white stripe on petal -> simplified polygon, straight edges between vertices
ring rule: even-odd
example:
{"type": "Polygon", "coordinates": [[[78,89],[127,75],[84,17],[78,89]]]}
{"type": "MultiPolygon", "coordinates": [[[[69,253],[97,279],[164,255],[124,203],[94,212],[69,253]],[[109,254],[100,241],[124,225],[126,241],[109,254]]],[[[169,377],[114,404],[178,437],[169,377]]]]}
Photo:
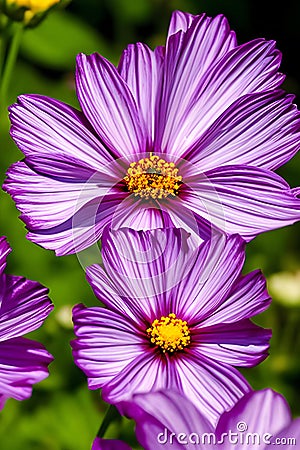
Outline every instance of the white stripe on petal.
{"type": "Polygon", "coordinates": [[[102,141],[110,150],[115,151],[121,156],[125,156],[146,151],[146,130],[129,87],[118,73],[116,68],[107,60],[98,54],[94,54],[87,56],[83,54],[79,54],[77,58],[77,69],[76,73],[77,93],[81,107],[83,111],[102,141]]]}

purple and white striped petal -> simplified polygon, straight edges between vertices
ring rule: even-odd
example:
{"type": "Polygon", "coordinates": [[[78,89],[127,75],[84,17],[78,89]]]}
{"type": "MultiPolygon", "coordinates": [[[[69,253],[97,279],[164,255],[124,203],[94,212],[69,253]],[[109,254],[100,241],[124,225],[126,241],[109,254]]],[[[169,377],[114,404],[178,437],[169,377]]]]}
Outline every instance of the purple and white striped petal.
{"type": "Polygon", "coordinates": [[[293,224],[300,219],[300,201],[282,178],[278,175],[264,169],[242,165],[240,166],[225,166],[214,169],[190,178],[186,180],[187,186],[182,189],[181,196],[195,213],[203,216],[208,220],[223,229],[229,234],[239,233],[245,240],[249,241],[259,233],[293,224]]]}
{"type": "Polygon", "coordinates": [[[231,36],[226,20],[222,16],[218,16],[211,21],[207,19],[214,31],[210,34],[208,30],[208,24],[204,22],[203,30],[195,28],[197,32],[194,40],[192,35],[193,27],[182,37],[179,33],[170,37],[167,45],[164,96],[157,124],[165,124],[159,128],[155,149],[160,151],[179,156],[183,155],[232,103],[244,95],[276,88],[283,82],[283,76],[277,72],[280,62],[280,56],[273,41],[256,40],[230,50],[231,36]],[[222,20],[224,29],[224,38],[214,41],[214,33],[219,34],[222,20]],[[206,55],[205,45],[213,50],[201,67],[202,60],[206,55]],[[202,47],[200,52],[198,48],[199,42],[202,47]],[[207,33],[206,38],[202,36],[207,33]]]}
{"type": "MultiPolygon", "coordinates": [[[[290,409],[285,399],[279,394],[269,389],[265,389],[260,391],[254,391],[245,395],[230,411],[224,413],[219,420],[216,430],[216,435],[219,437],[230,430],[237,431],[237,424],[241,422],[246,424],[247,433],[254,433],[261,437],[266,433],[274,436],[284,428],[290,424],[291,420],[291,416],[290,409]]],[[[251,445],[251,450],[258,450],[270,447],[261,445],[257,439],[251,445]]],[[[225,446],[219,446],[225,450],[233,450],[237,447],[226,440],[225,446]]],[[[249,444],[240,442],[239,445],[239,450],[244,450],[249,449],[249,444]]]]}
{"type": "Polygon", "coordinates": [[[166,359],[158,357],[155,351],[148,351],[136,358],[130,363],[116,376],[102,388],[102,397],[106,402],[116,404],[122,401],[130,399],[133,394],[144,393],[161,389],[169,389],[182,390],[182,381],[172,362],[166,359]]]}
{"type": "Polygon", "coordinates": [[[130,228],[134,230],[149,230],[159,228],[164,228],[173,227],[174,225],[169,215],[167,208],[155,202],[151,203],[144,202],[142,198],[138,198],[131,194],[130,195],[126,192],[119,190],[123,193],[124,197],[122,202],[120,201],[116,208],[113,216],[111,220],[111,228],[116,230],[122,228],[130,228]]]}
{"type": "Polygon", "coordinates": [[[3,187],[12,197],[16,203],[18,208],[21,212],[21,218],[25,223],[29,229],[38,229],[36,230],[50,229],[60,225],[70,218],[85,205],[93,200],[100,204],[101,197],[108,192],[113,184],[111,181],[99,187],[97,180],[89,182],[67,182],[40,175],[36,173],[27,165],[21,161],[12,165],[8,172],[7,177],[3,187]]]}
{"type": "Polygon", "coordinates": [[[201,245],[198,250],[193,259],[194,265],[190,268],[188,264],[182,265],[183,273],[187,270],[185,277],[178,285],[173,288],[172,297],[177,300],[177,304],[175,308],[176,313],[181,317],[185,317],[190,324],[201,322],[212,315],[224,303],[241,272],[245,256],[244,252],[245,242],[237,235],[231,236],[227,239],[223,234],[201,245]]]}
{"type": "MultiPolygon", "coordinates": [[[[236,45],[235,38],[231,32],[225,17],[220,15],[212,19],[204,14],[193,17],[191,25],[185,32],[180,31],[173,35],[169,35],[167,42],[163,78],[162,96],[156,122],[157,133],[154,150],[160,151],[180,156],[189,144],[188,134],[180,132],[179,124],[184,126],[189,112],[190,104],[197,96],[201,82],[211,65],[236,45]],[[176,135],[180,135],[181,143],[177,142],[176,135]]],[[[173,30],[174,21],[170,26],[173,30]]],[[[190,16],[186,20],[190,22],[190,16]]]]}
{"type": "Polygon", "coordinates": [[[181,281],[182,277],[185,277],[185,272],[181,269],[188,261],[192,267],[194,259],[192,247],[189,236],[184,230],[171,228],[167,229],[157,229],[152,231],[142,232],[127,229],[113,230],[105,232],[103,236],[102,249],[102,256],[105,269],[110,278],[114,281],[116,285],[121,287],[122,292],[127,292],[131,297],[142,298],[148,298],[167,291],[175,284],[181,281]]]}
{"type": "Polygon", "coordinates": [[[48,375],[48,365],[52,362],[53,358],[45,349],[41,344],[35,341],[24,338],[14,338],[0,344],[0,395],[6,398],[11,397],[18,400],[22,400],[30,397],[32,392],[32,385],[45,379],[48,375]]]}
{"type": "Polygon", "coordinates": [[[169,227],[182,228],[191,235],[190,240],[194,242],[194,246],[197,247],[204,241],[210,240],[213,236],[217,236],[223,233],[220,229],[204,218],[196,214],[189,208],[189,204],[178,196],[175,198],[167,199],[168,201],[163,205],[165,209],[163,210],[168,218],[168,224],[170,223],[169,227]]]}
{"type": "MultiPolygon", "coordinates": [[[[162,391],[151,392],[147,394],[137,394],[133,396],[132,400],[121,404],[121,408],[127,416],[135,420],[136,424],[136,435],[138,440],[145,450],[152,450],[159,447],[157,445],[163,445],[165,449],[169,450],[174,449],[189,449],[192,447],[187,443],[185,446],[184,441],[189,440],[190,436],[196,433],[200,436],[206,433],[213,433],[213,427],[189,400],[181,394],[173,390],[166,390],[162,391]],[[178,437],[180,433],[185,434],[186,438],[182,435],[178,437]]],[[[205,443],[201,442],[195,448],[198,450],[205,450],[208,448],[205,443]]]]}
{"type": "Polygon", "coordinates": [[[217,361],[207,358],[203,355],[199,356],[196,352],[190,351],[187,358],[175,358],[173,371],[180,382],[181,392],[189,398],[192,402],[214,427],[221,414],[233,406],[243,395],[251,390],[251,388],[243,376],[239,373],[237,369],[217,361]]]}
{"type": "Polygon", "coordinates": [[[236,280],[229,295],[218,307],[213,314],[201,321],[201,327],[210,327],[222,323],[235,325],[235,323],[241,320],[250,318],[261,313],[267,309],[272,300],[266,288],[266,280],[260,270],[256,270],[236,280]]]}
{"type": "Polygon", "coordinates": [[[180,31],[186,32],[191,26],[194,22],[196,22],[204,16],[205,18],[205,14],[201,14],[197,16],[194,15],[189,13],[177,10],[174,10],[171,16],[168,32],[168,39],[171,35],[175,34],[180,31]]]}
{"type": "Polygon", "coordinates": [[[7,256],[11,251],[11,249],[7,241],[5,236],[1,236],[0,239],[0,276],[1,276],[6,266],[6,260],[7,256]]]}
{"type": "Polygon", "coordinates": [[[132,362],[141,357],[145,352],[145,340],[139,329],[138,325],[125,316],[99,307],[87,308],[82,305],[76,305],[73,310],[73,315],[74,329],[77,339],[72,341],[73,355],[76,364],[84,371],[88,378],[88,384],[90,389],[97,389],[108,383],[121,373],[127,370],[127,366],[132,362]]]}
{"type": "Polygon", "coordinates": [[[110,166],[118,155],[113,153],[111,155],[95,135],[83,113],[64,103],[41,95],[20,95],[16,104],[10,106],[11,135],[18,146],[25,155],[27,164],[39,173],[68,181],[87,181],[96,171],[106,175],[110,176],[112,171],[110,166]]]}
{"type": "Polygon", "coordinates": [[[36,174],[23,162],[18,162],[10,170],[4,187],[11,195],[18,204],[18,208],[22,211],[21,218],[26,224],[29,231],[26,238],[48,249],[54,250],[58,256],[81,251],[97,242],[101,236],[104,228],[114,220],[118,220],[124,209],[119,208],[129,194],[116,188],[112,188],[108,185],[102,188],[98,186],[96,177],[95,182],[83,183],[66,183],[36,174]],[[57,201],[52,201],[54,196],[57,201]]]}
{"type": "Polygon", "coordinates": [[[121,76],[127,83],[133,95],[140,112],[142,115],[147,131],[146,135],[147,139],[147,148],[152,149],[154,138],[156,109],[159,98],[161,84],[162,68],[164,53],[163,47],[158,47],[153,51],[147,46],[141,43],[136,44],[131,44],[123,51],[119,65],[118,70],[121,76]]]}
{"type": "Polygon", "coordinates": [[[272,170],[276,169],[287,162],[299,149],[300,124],[298,111],[296,105],[292,103],[294,99],[294,95],[288,95],[283,91],[278,90],[246,95],[233,102],[225,112],[216,118],[214,122],[193,146],[181,156],[193,164],[192,170],[201,172],[226,165],[234,165],[247,164],[272,170]]]}
{"type": "Polygon", "coordinates": [[[111,151],[118,154],[120,157],[132,154],[145,152],[147,148],[147,139],[146,126],[137,108],[133,95],[128,86],[119,74],[114,66],[107,60],[98,54],[87,55],[81,54],[77,55],[76,76],[77,93],[81,108],[104,144],[111,151]]]}
{"type": "Polygon", "coordinates": [[[247,319],[235,323],[230,327],[226,324],[219,324],[209,327],[201,327],[193,333],[193,342],[196,347],[193,351],[199,354],[220,362],[226,364],[241,367],[251,367],[260,363],[268,356],[269,342],[272,335],[271,330],[264,329],[251,322],[247,319]]]}
{"type": "Polygon", "coordinates": [[[155,291],[159,283],[155,279],[151,285],[152,278],[143,280],[129,278],[122,281],[122,276],[118,275],[110,278],[100,265],[92,265],[86,269],[87,279],[93,290],[96,296],[106,307],[115,312],[124,315],[134,321],[138,320],[139,323],[152,322],[158,316],[165,314],[165,306],[168,302],[166,300],[166,295],[163,289],[155,291]],[[148,296],[147,289],[151,290],[151,296],[148,296]]]}
{"type": "Polygon", "coordinates": [[[15,338],[39,328],[53,309],[53,305],[47,295],[49,290],[35,281],[28,280],[22,277],[3,274],[0,278],[0,344],[2,345],[3,341],[13,338],[15,338]]]}

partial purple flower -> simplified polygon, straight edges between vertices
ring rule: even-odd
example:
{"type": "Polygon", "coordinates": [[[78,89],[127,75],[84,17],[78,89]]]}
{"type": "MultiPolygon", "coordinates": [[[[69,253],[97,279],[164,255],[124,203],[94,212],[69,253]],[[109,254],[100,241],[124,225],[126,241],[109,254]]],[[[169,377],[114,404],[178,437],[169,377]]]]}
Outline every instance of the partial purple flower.
{"type": "Polygon", "coordinates": [[[145,450],[150,450],[162,448],[168,450],[192,449],[199,450],[215,449],[230,450],[267,450],[272,445],[282,450],[293,450],[299,446],[300,438],[300,418],[292,420],[291,411],[284,397],[271,389],[249,392],[238,401],[231,410],[222,414],[217,425],[216,429],[207,421],[201,410],[197,409],[193,403],[179,393],[171,390],[167,390],[135,395],[131,400],[122,404],[122,409],[128,416],[136,421],[136,437],[145,450]]]}
{"type": "Polygon", "coordinates": [[[124,442],[123,442],[119,440],[111,440],[99,438],[97,436],[94,441],[91,450],[131,450],[130,446],[124,442]]]}
{"type": "Polygon", "coordinates": [[[32,385],[42,380],[48,376],[48,366],[53,358],[40,343],[22,336],[36,329],[41,326],[53,308],[52,304],[47,295],[49,291],[38,283],[18,276],[8,275],[3,272],[6,265],[6,257],[11,250],[5,238],[1,236],[0,241],[0,408],[2,408],[7,398],[14,398],[18,400],[22,400],[30,397],[32,392],[32,385]]]}
{"type": "Polygon", "coordinates": [[[291,190],[288,184],[273,171],[288,161],[299,149],[299,113],[293,102],[295,98],[279,88],[285,78],[279,71],[281,56],[273,41],[258,39],[239,45],[224,16],[208,17],[204,14],[196,16],[176,10],[172,15],[165,47],[157,47],[153,52],[143,43],[131,44],[125,49],[117,68],[99,54],[78,55],[76,75],[77,95],[82,112],[51,98],[38,95],[21,95],[10,109],[11,136],[25,156],[24,161],[12,164],[3,187],[13,198],[29,231],[28,239],[61,255],[83,250],[99,240],[106,225],[146,230],[168,226],[182,227],[208,238],[210,225],[229,234],[239,233],[247,242],[262,232],[291,224],[300,219],[300,203],[298,190],[291,190]]]}
{"type": "Polygon", "coordinates": [[[216,237],[193,250],[189,245],[189,238],[182,230],[169,228],[143,232],[125,229],[105,233],[103,237],[103,268],[95,264],[87,269],[87,277],[96,295],[105,307],[86,307],[80,304],[74,307],[73,316],[76,338],[72,343],[74,360],[87,376],[89,389],[102,388],[103,399],[109,403],[115,404],[129,398],[134,394],[160,389],[177,389],[185,395],[215,424],[220,414],[232,407],[239,398],[251,389],[246,380],[234,366],[249,367],[256,365],[267,357],[271,331],[259,327],[249,320],[252,316],[265,310],[270,302],[263,275],[258,270],[242,277],[241,272],[244,260],[244,242],[237,234],[227,238],[223,235],[216,237]]]}

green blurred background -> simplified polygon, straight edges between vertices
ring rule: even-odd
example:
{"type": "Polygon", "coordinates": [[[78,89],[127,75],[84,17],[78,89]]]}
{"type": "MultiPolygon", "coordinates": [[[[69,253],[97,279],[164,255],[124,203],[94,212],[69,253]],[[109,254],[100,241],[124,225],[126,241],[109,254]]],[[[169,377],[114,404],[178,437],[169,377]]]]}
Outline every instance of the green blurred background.
{"type": "MultiPolygon", "coordinates": [[[[258,37],[277,40],[277,46],[283,53],[282,70],[287,76],[284,86],[288,92],[295,94],[298,105],[300,96],[300,3],[295,1],[286,2],[283,9],[276,9],[273,2],[257,2],[250,0],[233,1],[161,0],[73,0],[64,10],[54,11],[37,28],[24,32],[21,48],[8,93],[8,105],[14,102],[20,93],[36,93],[48,95],[78,107],[74,86],[75,55],[80,52],[89,53],[97,51],[117,64],[123,48],[129,43],[141,41],[153,47],[164,43],[167,29],[172,10],[179,9],[193,13],[206,12],[210,15],[225,13],[240,43],[258,37]]],[[[25,239],[26,230],[10,197],[1,191],[0,235],[6,235],[13,249],[8,261],[7,272],[37,280],[48,287],[55,309],[42,328],[29,336],[43,342],[56,359],[50,366],[50,377],[34,387],[32,398],[23,402],[9,400],[0,415],[0,449],[7,450],[89,450],[107,406],[101,401],[99,392],[88,391],[85,377],[72,361],[69,342],[72,338],[71,307],[80,301],[88,305],[97,304],[76,255],[56,258],[53,252],[44,250],[25,239]]],[[[267,312],[256,318],[256,322],[274,330],[269,358],[258,367],[242,371],[254,388],[271,387],[284,395],[290,404],[294,416],[300,415],[300,224],[260,235],[248,245],[245,272],[261,267],[266,276],[273,301],[267,312]]],[[[23,157],[9,136],[9,125],[6,108],[2,108],[0,125],[1,135],[1,185],[10,164],[23,157]]],[[[110,427],[106,436],[124,438],[135,446],[131,421],[125,420],[110,427]]],[[[293,187],[299,184],[300,160],[299,155],[278,171],[293,187]]]]}

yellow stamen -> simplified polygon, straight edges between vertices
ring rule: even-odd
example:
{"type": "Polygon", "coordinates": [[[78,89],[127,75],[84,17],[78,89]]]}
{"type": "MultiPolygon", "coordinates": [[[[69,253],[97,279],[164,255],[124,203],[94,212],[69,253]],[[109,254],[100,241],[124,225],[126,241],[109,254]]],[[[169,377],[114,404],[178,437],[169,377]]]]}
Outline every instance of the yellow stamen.
{"type": "Polygon", "coordinates": [[[150,156],[139,160],[140,161],[131,163],[124,178],[128,191],[135,195],[145,199],[153,198],[154,199],[161,199],[170,196],[174,196],[178,195],[180,186],[182,183],[182,177],[178,175],[178,169],[173,162],[168,162],[156,155],[154,155],[150,151],[150,156]]]}
{"type": "Polygon", "coordinates": [[[167,316],[162,316],[159,320],[155,319],[152,324],[151,327],[146,330],[152,344],[156,345],[162,349],[163,353],[169,352],[172,353],[176,351],[181,350],[190,344],[190,332],[188,327],[187,322],[180,319],[177,319],[175,313],[171,313],[167,316]]]}

